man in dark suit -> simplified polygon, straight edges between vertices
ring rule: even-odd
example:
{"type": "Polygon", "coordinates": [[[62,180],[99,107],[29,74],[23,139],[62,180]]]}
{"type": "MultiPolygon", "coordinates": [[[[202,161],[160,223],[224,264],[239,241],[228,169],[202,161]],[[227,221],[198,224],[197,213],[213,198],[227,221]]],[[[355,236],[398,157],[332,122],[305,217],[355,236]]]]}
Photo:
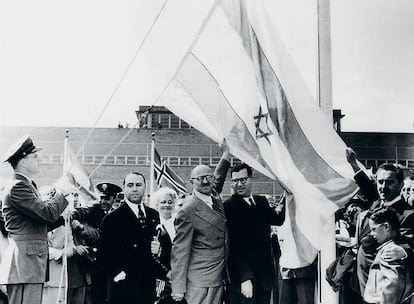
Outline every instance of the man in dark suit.
{"type": "Polygon", "coordinates": [[[57,189],[53,197],[46,202],[42,200],[32,177],[39,172],[39,165],[40,157],[38,153],[40,149],[34,145],[32,140],[29,136],[25,136],[11,146],[7,153],[4,161],[10,163],[14,170],[13,180],[5,188],[2,210],[5,221],[5,226],[9,239],[9,244],[2,259],[0,267],[0,284],[6,284],[10,304],[17,303],[41,304],[43,284],[47,279],[47,274],[48,256],[47,225],[56,221],[69,203],[65,198],[69,193],[61,189],[57,189]]]}
{"type": "Polygon", "coordinates": [[[151,242],[156,234],[156,228],[160,221],[158,211],[143,205],[142,200],[144,196],[146,185],[144,176],[140,173],[133,172],[127,175],[123,183],[124,187],[125,202],[121,206],[110,213],[105,217],[102,223],[102,253],[105,266],[110,279],[110,303],[119,304],[134,304],[138,303],[145,304],[153,304],[155,299],[155,290],[156,276],[161,270],[160,270],[151,253],[151,242]]]}
{"type": "Polygon", "coordinates": [[[176,231],[171,256],[171,270],[172,298],[178,301],[184,299],[190,304],[221,304],[224,288],[224,279],[225,259],[227,244],[227,232],[222,200],[219,195],[222,189],[229,165],[229,154],[228,147],[224,144],[223,155],[214,173],[210,168],[204,165],[200,165],[194,168],[191,173],[191,182],[193,186],[193,194],[187,197],[177,214],[175,223],[176,231]]]}
{"type": "Polygon", "coordinates": [[[243,304],[247,303],[262,304],[266,304],[270,303],[271,291],[275,283],[275,268],[271,246],[271,225],[282,225],[285,218],[285,211],[284,206],[280,206],[276,209],[271,207],[265,197],[256,195],[252,195],[252,170],[247,164],[240,164],[232,168],[231,172],[232,186],[235,193],[224,204],[229,236],[229,252],[228,263],[229,279],[230,283],[228,293],[228,300],[229,304],[243,304]]]}

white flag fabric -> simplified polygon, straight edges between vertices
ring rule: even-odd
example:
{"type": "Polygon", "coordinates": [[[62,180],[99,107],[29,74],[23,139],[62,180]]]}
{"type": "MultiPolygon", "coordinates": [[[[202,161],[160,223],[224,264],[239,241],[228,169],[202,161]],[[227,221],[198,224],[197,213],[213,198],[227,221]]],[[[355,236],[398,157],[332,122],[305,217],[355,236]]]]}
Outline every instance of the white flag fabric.
{"type": "MultiPolygon", "coordinates": [[[[187,49],[170,44],[168,50],[161,49],[166,38],[172,39],[176,29],[183,26],[184,20],[172,20],[157,28],[148,47],[158,51],[149,56],[147,50],[142,53],[139,62],[157,62],[146,71],[150,78],[157,74],[157,86],[146,93],[154,97],[146,100],[166,107],[218,143],[225,137],[232,154],[274,180],[278,180],[290,195],[288,201],[289,218],[285,225],[291,237],[284,240],[284,247],[288,249],[293,257],[283,266],[291,268],[301,267],[311,263],[322,244],[329,220],[338,207],[347,202],[357,189],[351,178],[353,173],[345,158],[345,145],[333,129],[330,121],[320,109],[280,37],[272,15],[272,0],[223,0],[218,7],[212,2],[204,7],[204,12],[199,8],[195,13],[205,21],[187,22],[186,27],[192,28],[192,35],[187,36],[187,49]],[[166,58],[174,58],[175,62],[168,61],[166,65],[161,64],[166,58]],[[154,47],[159,40],[159,48],[154,47]]],[[[175,2],[176,10],[179,5],[188,15],[194,12],[184,9],[183,3],[175,2]]]]}
{"type": "Polygon", "coordinates": [[[65,156],[63,176],[59,179],[59,183],[61,186],[66,184],[65,189],[76,189],[76,191],[80,196],[81,201],[86,202],[97,199],[92,181],[90,178],[88,173],[76,156],[68,144],[67,143],[66,151],[67,155],[65,156]]]}

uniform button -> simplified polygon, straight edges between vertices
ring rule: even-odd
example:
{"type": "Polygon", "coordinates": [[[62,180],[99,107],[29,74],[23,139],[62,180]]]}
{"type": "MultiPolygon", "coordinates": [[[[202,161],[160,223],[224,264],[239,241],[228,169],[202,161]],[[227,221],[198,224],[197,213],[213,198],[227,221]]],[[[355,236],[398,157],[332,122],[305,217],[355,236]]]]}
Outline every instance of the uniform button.
{"type": "Polygon", "coordinates": [[[137,248],[137,244],[134,244],[133,247],[136,248],[137,248]]]}

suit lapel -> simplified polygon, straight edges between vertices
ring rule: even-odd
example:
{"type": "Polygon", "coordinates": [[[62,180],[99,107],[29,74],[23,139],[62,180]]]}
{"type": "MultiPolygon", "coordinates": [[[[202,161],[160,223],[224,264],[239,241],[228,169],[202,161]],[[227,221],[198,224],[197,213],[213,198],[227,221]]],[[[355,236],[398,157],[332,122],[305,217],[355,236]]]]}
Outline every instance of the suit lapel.
{"type": "Polygon", "coordinates": [[[224,216],[215,211],[204,202],[200,199],[194,195],[194,196],[196,200],[197,208],[196,215],[200,217],[202,219],[206,221],[220,229],[220,230],[225,231],[226,227],[226,220],[224,216]]]}

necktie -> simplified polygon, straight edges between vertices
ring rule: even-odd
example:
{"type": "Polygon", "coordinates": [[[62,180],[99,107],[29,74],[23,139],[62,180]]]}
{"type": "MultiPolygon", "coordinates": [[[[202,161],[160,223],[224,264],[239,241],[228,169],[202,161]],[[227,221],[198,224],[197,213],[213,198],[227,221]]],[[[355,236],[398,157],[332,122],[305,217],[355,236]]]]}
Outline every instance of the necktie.
{"type": "Polygon", "coordinates": [[[138,205],[138,217],[140,218],[144,218],[145,220],[145,215],[142,209],[141,205],[138,205]]]}
{"type": "Polygon", "coordinates": [[[250,196],[248,200],[249,202],[251,207],[255,207],[256,205],[254,201],[250,196]]]}
{"type": "Polygon", "coordinates": [[[141,205],[138,205],[138,219],[143,229],[144,228],[146,227],[146,222],[145,215],[142,209],[141,205]]]}
{"type": "Polygon", "coordinates": [[[212,209],[224,216],[224,212],[222,204],[220,200],[213,197],[212,198],[212,209]]]}

